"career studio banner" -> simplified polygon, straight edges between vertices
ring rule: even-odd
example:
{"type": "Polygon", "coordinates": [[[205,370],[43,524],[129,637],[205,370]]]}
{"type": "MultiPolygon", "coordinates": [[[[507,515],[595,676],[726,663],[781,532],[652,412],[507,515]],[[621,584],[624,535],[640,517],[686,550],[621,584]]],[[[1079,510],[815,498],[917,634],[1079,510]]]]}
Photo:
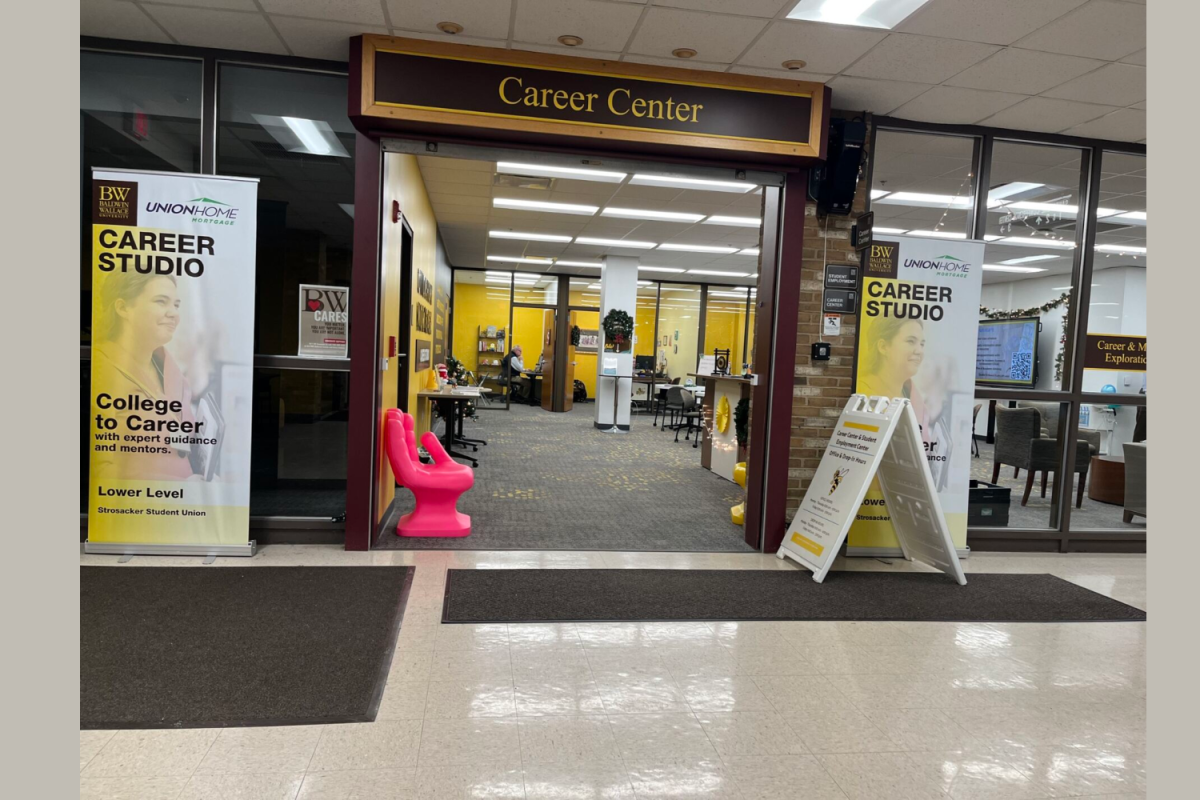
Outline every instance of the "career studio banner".
{"type": "MultiPolygon", "coordinates": [[[[969,489],[976,350],[984,250],[983,242],[896,237],[894,241],[874,241],[867,250],[864,264],[857,348],[856,392],[869,396],[908,397],[918,422],[930,470],[956,549],[965,549],[969,489]]],[[[848,554],[879,555],[883,551],[901,552],[877,481],[872,482],[848,535],[848,554]]]]}
{"type": "Polygon", "coordinates": [[[249,548],[249,496],[257,181],[197,175],[95,170],[92,183],[93,248],[90,481],[88,544],[120,543],[146,546],[148,553],[164,546],[215,545],[249,548]]]}

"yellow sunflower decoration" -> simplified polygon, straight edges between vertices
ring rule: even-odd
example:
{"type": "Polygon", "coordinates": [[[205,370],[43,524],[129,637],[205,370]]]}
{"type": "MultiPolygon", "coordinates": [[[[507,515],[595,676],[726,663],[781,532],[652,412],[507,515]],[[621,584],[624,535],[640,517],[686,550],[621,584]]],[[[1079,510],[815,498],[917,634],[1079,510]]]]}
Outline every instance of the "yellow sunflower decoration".
{"type": "Polygon", "coordinates": [[[718,432],[723,434],[728,430],[731,413],[730,405],[727,396],[722,396],[718,404],[716,414],[716,425],[718,432]]]}

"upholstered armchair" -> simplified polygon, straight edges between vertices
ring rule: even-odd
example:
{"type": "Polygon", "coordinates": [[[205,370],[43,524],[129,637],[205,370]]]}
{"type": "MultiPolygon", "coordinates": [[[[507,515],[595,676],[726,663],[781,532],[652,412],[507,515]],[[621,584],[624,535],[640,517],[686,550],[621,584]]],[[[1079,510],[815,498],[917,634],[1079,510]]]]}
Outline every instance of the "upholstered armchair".
{"type": "Polygon", "coordinates": [[[1147,444],[1127,442],[1123,446],[1125,469],[1125,492],[1123,520],[1126,524],[1132,522],[1135,515],[1147,517],[1147,444]]]}
{"type": "MultiPolygon", "coordinates": [[[[1021,503],[1022,507],[1027,504],[1037,472],[1042,472],[1041,496],[1045,496],[1047,475],[1059,469],[1061,446],[1057,440],[1042,436],[1042,416],[1037,408],[1007,408],[998,405],[996,409],[996,437],[992,482],[997,483],[1002,464],[1014,466],[1014,477],[1018,477],[1021,469],[1027,470],[1026,484],[1021,503]]],[[[1073,472],[1080,475],[1076,496],[1076,508],[1081,506],[1092,454],[1091,445],[1080,439],[1076,445],[1076,455],[1073,472]]]]}

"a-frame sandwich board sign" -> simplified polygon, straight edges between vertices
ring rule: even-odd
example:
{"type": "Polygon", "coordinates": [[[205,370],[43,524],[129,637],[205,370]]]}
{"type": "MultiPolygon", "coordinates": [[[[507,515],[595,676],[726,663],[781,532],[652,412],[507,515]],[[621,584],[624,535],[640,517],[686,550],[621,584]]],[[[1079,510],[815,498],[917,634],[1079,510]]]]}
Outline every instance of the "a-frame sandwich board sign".
{"type": "Polygon", "coordinates": [[[813,572],[814,581],[822,582],[840,550],[874,476],[878,476],[886,506],[905,558],[925,562],[949,574],[961,585],[967,584],[936,490],[926,456],[918,422],[910,402],[904,398],[871,397],[855,394],[848,400],[804,498],[777,553],[778,558],[790,557],[813,572]]]}

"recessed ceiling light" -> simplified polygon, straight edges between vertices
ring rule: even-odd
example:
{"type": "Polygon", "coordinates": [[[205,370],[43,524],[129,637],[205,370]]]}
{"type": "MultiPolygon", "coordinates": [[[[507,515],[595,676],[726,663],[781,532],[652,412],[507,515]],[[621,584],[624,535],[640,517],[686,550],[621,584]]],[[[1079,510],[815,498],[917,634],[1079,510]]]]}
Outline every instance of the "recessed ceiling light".
{"type": "Polygon", "coordinates": [[[572,237],[568,236],[510,231],[491,230],[488,235],[493,238],[553,242],[560,242],[565,243],[571,241],[572,237]]]}
{"type": "Polygon", "coordinates": [[[872,230],[875,232],[894,235],[899,234],[905,234],[909,231],[905,229],[875,226],[872,230]]]}
{"type": "Polygon", "coordinates": [[[789,19],[887,29],[892,29],[929,0],[799,0],[787,15],[789,19]]]}
{"type": "Polygon", "coordinates": [[[644,241],[590,237],[585,237],[581,236],[574,239],[576,244],[623,248],[640,249],[653,249],[657,243],[644,241]]]}
{"type": "Polygon", "coordinates": [[[1094,249],[1098,251],[1113,252],[1124,254],[1128,253],[1137,254],[1146,254],[1147,248],[1143,247],[1108,244],[1102,244],[1096,245],[1094,249]]]}
{"type": "Polygon", "coordinates": [[[698,54],[696,50],[689,48],[679,48],[672,51],[672,53],[675,57],[683,59],[689,59],[694,57],[698,54]]]}
{"type": "Polygon", "coordinates": [[[565,46],[571,47],[575,47],[583,44],[583,40],[581,37],[573,35],[564,35],[558,37],[557,41],[565,46]]]}
{"type": "Polygon", "coordinates": [[[726,215],[712,215],[704,220],[704,224],[711,224],[742,227],[754,227],[756,228],[761,226],[761,219],[757,217],[725,216],[726,215]]]}
{"type": "Polygon", "coordinates": [[[547,266],[553,265],[555,259],[549,258],[521,257],[515,257],[492,255],[487,255],[487,261],[506,263],[518,263],[537,264],[547,266]]]}
{"type": "Polygon", "coordinates": [[[502,161],[497,163],[497,172],[526,176],[549,177],[559,177],[578,180],[586,180],[609,183],[618,183],[624,180],[627,173],[583,168],[552,166],[520,162],[512,162],[502,161]]]}
{"type": "Polygon", "coordinates": [[[542,201],[534,201],[512,198],[497,197],[492,199],[494,207],[522,210],[540,211],[578,215],[592,216],[600,209],[596,206],[550,202],[542,201]]]}
{"type": "Polygon", "coordinates": [[[756,256],[760,256],[760,248],[743,248],[738,253],[739,255],[756,256]]]}
{"type": "Polygon", "coordinates": [[[680,268],[676,268],[653,266],[639,265],[638,270],[641,271],[667,273],[682,273],[686,271],[680,268]]]}
{"type": "Polygon", "coordinates": [[[555,261],[555,266],[562,266],[588,268],[599,268],[603,265],[599,262],[591,262],[568,260],[560,260],[555,261]]]}
{"type": "Polygon", "coordinates": [[[1046,271],[1046,268],[1007,265],[995,265],[983,264],[982,269],[986,271],[994,271],[1020,273],[1034,273],[1046,271]]]}
{"type": "Polygon", "coordinates": [[[660,186],[676,188],[746,193],[758,188],[757,184],[741,182],[701,179],[663,175],[645,174],[637,173],[630,180],[630,184],[660,186]]]}
{"type": "Polygon", "coordinates": [[[672,251],[723,254],[730,254],[738,252],[738,248],[729,247],[685,244],[671,243],[659,244],[658,249],[672,251]]]}
{"type": "Polygon", "coordinates": [[[701,221],[705,216],[701,214],[697,214],[646,209],[637,209],[614,207],[607,207],[601,212],[601,216],[621,218],[694,223],[701,221]]]}
{"type": "Polygon", "coordinates": [[[1000,264],[1011,265],[1036,262],[1040,261],[1057,259],[1063,257],[1061,256],[1046,254],[1037,255],[1011,259],[1001,261],[1000,264]]]}
{"type": "MultiPolygon", "coordinates": [[[[1076,247],[1074,241],[1047,238],[1027,237],[1010,237],[995,237],[1005,244],[1010,244],[1027,246],[1050,247],[1056,247],[1068,249],[1076,247]]],[[[992,239],[988,241],[993,241],[996,239],[992,239]]]]}
{"type": "Polygon", "coordinates": [[[911,230],[908,234],[916,236],[922,236],[934,238],[957,239],[966,239],[967,237],[965,233],[935,230],[911,230]]]}
{"type": "Polygon", "coordinates": [[[807,62],[803,60],[796,59],[792,60],[787,60],[781,63],[785,69],[793,71],[800,70],[807,66],[807,62]]]}
{"type": "Polygon", "coordinates": [[[748,273],[738,272],[720,271],[693,269],[687,270],[687,274],[691,274],[724,277],[737,277],[741,278],[748,277],[748,273]]]}
{"type": "Polygon", "coordinates": [[[457,23],[449,21],[438,22],[436,26],[441,32],[451,35],[455,35],[460,33],[464,30],[463,26],[457,23]]]}

